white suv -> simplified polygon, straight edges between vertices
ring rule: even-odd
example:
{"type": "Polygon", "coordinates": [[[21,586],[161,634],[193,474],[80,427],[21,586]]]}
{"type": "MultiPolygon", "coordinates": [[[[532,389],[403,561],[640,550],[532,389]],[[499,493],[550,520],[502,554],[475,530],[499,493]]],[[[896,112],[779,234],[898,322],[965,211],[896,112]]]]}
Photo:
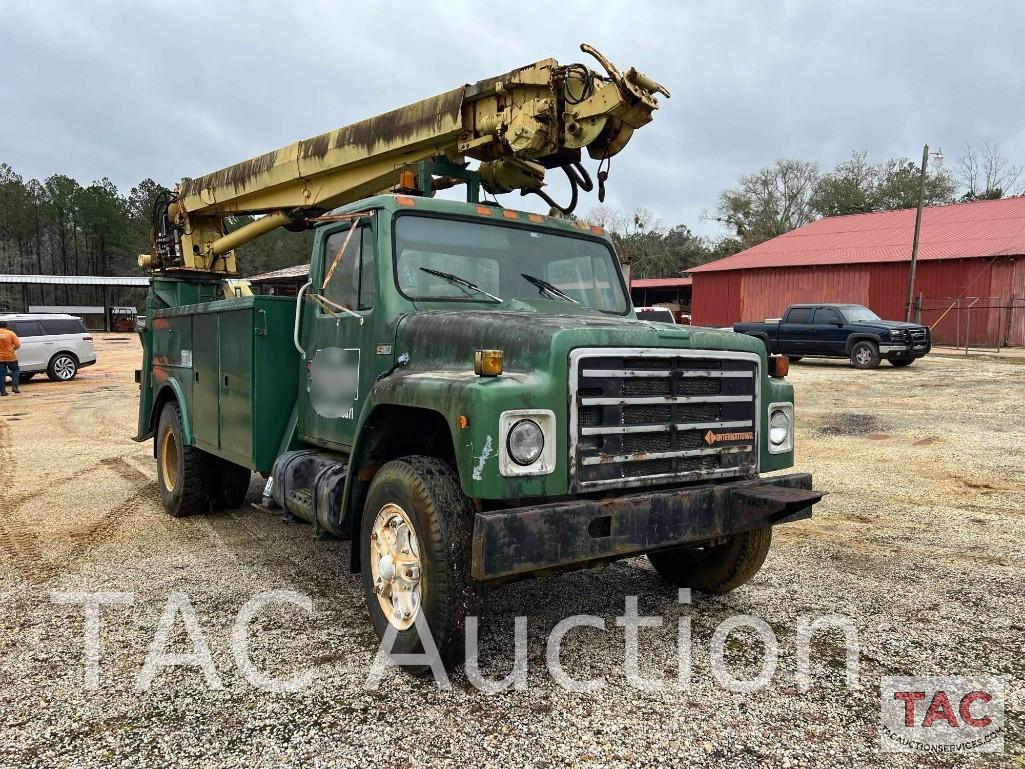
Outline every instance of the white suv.
{"type": "Polygon", "coordinates": [[[17,353],[21,381],[26,381],[36,373],[45,372],[52,381],[70,381],[76,376],[79,368],[95,364],[96,360],[93,338],[78,317],[64,314],[0,314],[0,320],[6,321],[9,329],[19,336],[21,346],[17,353]]]}

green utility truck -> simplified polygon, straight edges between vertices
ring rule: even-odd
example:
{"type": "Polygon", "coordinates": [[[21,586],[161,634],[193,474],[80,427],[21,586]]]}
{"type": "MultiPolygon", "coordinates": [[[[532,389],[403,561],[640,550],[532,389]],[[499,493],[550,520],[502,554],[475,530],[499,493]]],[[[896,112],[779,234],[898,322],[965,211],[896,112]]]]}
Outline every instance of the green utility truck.
{"type": "Polygon", "coordinates": [[[772,526],[808,517],[819,497],[808,474],[761,476],[794,465],[793,387],[784,380],[786,359],[767,356],[764,344],[741,334],[637,321],[612,241],[604,231],[558,212],[544,216],[480,202],[480,190],[538,192],[545,168],[564,168],[574,194],[593,185],[579,161],[580,148],[607,160],[649,119],[659,85],[632,69],[623,74],[601,57],[607,76],[547,60],[184,183],[157,204],[153,252],[141,260],[155,270],[146,310],[138,440],[153,438],[161,498],[172,516],[195,514],[243,505],[254,470],[267,476],[265,496],[286,512],[352,542],[350,567],[361,573],[369,614],[378,633],[395,628],[395,653],[420,650],[422,618],[445,660],[459,660],[465,616],[476,614],[487,589],[509,581],[645,555],[669,583],[713,593],[732,591],[758,572],[769,548],[772,526]],[[234,277],[236,246],[276,225],[314,228],[309,278],[296,297],[251,295],[234,277]],[[219,219],[238,210],[264,214],[247,228],[225,235],[219,219]],[[465,183],[467,202],[437,199],[434,191],[465,183]],[[482,161],[473,172],[460,160],[462,154],[482,161]],[[367,188],[391,192],[365,197],[367,188]]]}

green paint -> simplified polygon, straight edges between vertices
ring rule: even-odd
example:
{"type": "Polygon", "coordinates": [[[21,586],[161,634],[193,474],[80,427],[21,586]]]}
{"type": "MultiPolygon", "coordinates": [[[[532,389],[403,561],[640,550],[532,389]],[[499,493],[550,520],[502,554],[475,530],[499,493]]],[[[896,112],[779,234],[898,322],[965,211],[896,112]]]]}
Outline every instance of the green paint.
{"type": "MultiPolygon", "coordinates": [[[[380,408],[415,407],[436,413],[448,424],[464,493],[473,498],[553,497],[568,494],[568,362],[570,350],[582,347],[628,347],[755,352],[761,358],[761,470],[770,471],[793,466],[793,454],[772,455],[767,452],[767,403],[793,400],[792,385],[766,377],[765,347],[753,337],[701,328],[663,329],[637,321],[631,309],[619,317],[556,301],[412,301],[397,291],[392,258],[392,225],[396,216],[429,213],[505,223],[501,209],[491,209],[491,216],[481,216],[473,204],[419,197],[412,208],[398,204],[394,196],[380,196],[345,207],[335,212],[374,211],[365,221],[364,253],[373,256],[373,307],[356,311],[361,318],[331,315],[309,300],[303,303],[300,342],[310,359],[326,346],[360,350],[359,393],[351,418],[324,418],[311,406],[306,365],[292,344],[295,301],[274,296],[212,301],[211,282],[155,278],[149,298],[138,434],[145,435],[162,379],[174,378],[184,395],[183,409],[191,415],[197,446],[260,471],[269,469],[275,456],[285,449],[313,444],[351,455],[353,468],[359,468],[367,451],[368,425],[380,408]],[[541,477],[504,478],[497,463],[499,413],[520,408],[551,409],[558,420],[555,472],[541,477]],[[505,374],[493,379],[473,375],[473,352],[479,348],[498,348],[505,352],[505,374]],[[402,353],[409,353],[409,364],[378,381],[402,353]],[[179,360],[186,342],[192,351],[191,369],[179,360]],[[470,417],[469,429],[458,428],[460,414],[470,417]],[[378,354],[378,345],[393,345],[388,354],[378,354]]],[[[328,249],[329,238],[351,226],[347,221],[317,227],[310,276],[312,293],[320,290],[336,248],[328,249]]],[[[532,223],[520,212],[516,225],[608,242],[607,238],[557,218],[532,223]]]]}

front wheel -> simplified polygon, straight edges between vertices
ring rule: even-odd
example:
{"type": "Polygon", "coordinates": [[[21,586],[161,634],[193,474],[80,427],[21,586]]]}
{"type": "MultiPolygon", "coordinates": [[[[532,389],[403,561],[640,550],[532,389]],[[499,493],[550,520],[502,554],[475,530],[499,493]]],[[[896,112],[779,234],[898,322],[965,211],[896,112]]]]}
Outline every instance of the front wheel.
{"type": "Polygon", "coordinates": [[[155,438],[156,444],[158,485],[162,503],[166,511],[175,518],[211,511],[212,501],[209,491],[210,471],[210,455],[193,446],[185,445],[180,410],[176,401],[165,404],[161,413],[155,438]]]}
{"type": "Polygon", "coordinates": [[[905,367],[911,365],[914,361],[913,357],[906,359],[890,359],[889,362],[893,367],[905,367]]]}
{"type": "MultiPolygon", "coordinates": [[[[479,613],[482,591],[469,574],[473,510],[450,467],[438,458],[414,456],[388,462],[377,472],[369,488],[360,531],[361,579],[367,605],[375,631],[382,639],[391,627],[396,634],[390,651],[397,654],[422,654],[426,652],[416,624],[421,614],[444,664],[457,665],[463,661],[465,617],[479,613]]],[[[411,673],[425,673],[429,666],[406,667],[411,673]]]]}
{"type": "Polygon", "coordinates": [[[850,358],[852,364],[855,368],[862,369],[872,369],[878,367],[880,360],[880,356],[878,347],[874,342],[867,340],[863,340],[855,343],[851,349],[850,358]]]}
{"type": "Polygon", "coordinates": [[[52,358],[48,365],[47,372],[48,378],[52,381],[58,381],[65,382],[74,379],[77,374],[78,368],[78,361],[74,356],[68,353],[59,353],[52,358]]]}
{"type": "Polygon", "coordinates": [[[724,544],[704,547],[682,547],[651,553],[647,556],[655,570],[661,577],[677,587],[686,587],[710,594],[725,594],[748,582],[761,569],[771,544],[771,526],[731,535],[724,544]]]}

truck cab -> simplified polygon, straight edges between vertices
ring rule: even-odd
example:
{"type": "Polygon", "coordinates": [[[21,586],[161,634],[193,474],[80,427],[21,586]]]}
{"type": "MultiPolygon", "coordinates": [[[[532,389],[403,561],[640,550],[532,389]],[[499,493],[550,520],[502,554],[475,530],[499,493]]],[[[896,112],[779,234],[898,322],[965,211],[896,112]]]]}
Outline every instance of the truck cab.
{"type": "Polygon", "coordinates": [[[726,332],[640,322],[634,313],[611,239],[599,227],[500,207],[385,194],[332,211],[317,225],[309,281],[297,298],[266,296],[216,299],[218,283],[167,277],[154,279],[148,309],[138,439],[153,438],[162,498],[172,515],[192,514],[242,503],[253,470],[269,475],[265,494],[282,508],[332,534],[353,539],[351,568],[362,572],[371,619],[381,635],[392,624],[408,649],[421,643],[415,623],[422,609],[438,646],[451,651],[464,613],[479,605],[482,588],[541,573],[583,568],[645,553],[666,580],[715,593],[734,589],[758,572],[769,546],[772,526],[809,516],[818,498],[808,474],[758,476],[794,465],[793,391],[759,340],[726,332]]]}

